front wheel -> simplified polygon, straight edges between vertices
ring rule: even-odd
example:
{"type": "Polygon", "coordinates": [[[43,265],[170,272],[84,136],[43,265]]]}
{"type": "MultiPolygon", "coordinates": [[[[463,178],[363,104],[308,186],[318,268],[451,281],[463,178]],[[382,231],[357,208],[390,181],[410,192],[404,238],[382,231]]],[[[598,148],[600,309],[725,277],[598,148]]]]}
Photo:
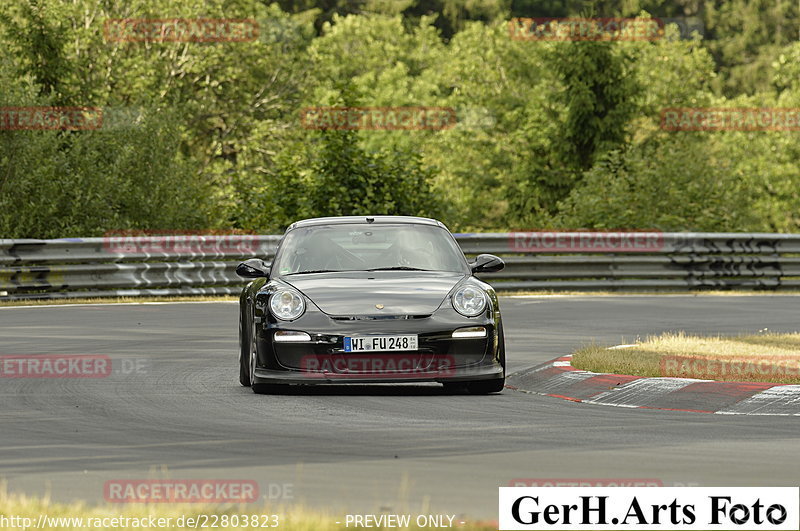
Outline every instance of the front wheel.
{"type": "Polygon", "coordinates": [[[240,311],[239,326],[239,367],[240,371],[239,378],[240,384],[245,387],[251,387],[250,369],[249,367],[250,361],[250,356],[249,335],[246,331],[242,316],[240,311]]]}

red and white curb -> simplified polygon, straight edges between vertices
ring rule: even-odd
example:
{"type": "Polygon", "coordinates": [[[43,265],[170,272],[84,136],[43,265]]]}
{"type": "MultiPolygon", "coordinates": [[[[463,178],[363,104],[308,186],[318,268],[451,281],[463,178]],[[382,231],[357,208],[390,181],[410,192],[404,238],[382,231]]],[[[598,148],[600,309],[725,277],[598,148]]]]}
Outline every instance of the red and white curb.
{"type": "Polygon", "coordinates": [[[576,369],[571,364],[572,355],[566,355],[528,370],[509,376],[509,388],[582,403],[642,409],[652,409],[709,413],[724,415],[755,415],[800,416],[800,385],[787,385],[753,382],[725,382],[684,378],[656,377],[644,377],[593,372],[576,369]]]}

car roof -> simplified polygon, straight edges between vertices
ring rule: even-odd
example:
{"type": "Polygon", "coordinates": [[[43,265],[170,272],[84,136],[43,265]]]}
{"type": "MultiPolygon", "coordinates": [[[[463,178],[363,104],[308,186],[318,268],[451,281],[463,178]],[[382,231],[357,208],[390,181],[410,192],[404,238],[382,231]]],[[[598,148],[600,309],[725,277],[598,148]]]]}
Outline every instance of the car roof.
{"type": "Polygon", "coordinates": [[[328,217],[314,218],[302,220],[293,223],[287,228],[287,232],[296,228],[323,225],[350,224],[418,224],[438,226],[447,229],[445,225],[439,221],[429,218],[409,216],[340,216],[338,217],[328,217]]]}

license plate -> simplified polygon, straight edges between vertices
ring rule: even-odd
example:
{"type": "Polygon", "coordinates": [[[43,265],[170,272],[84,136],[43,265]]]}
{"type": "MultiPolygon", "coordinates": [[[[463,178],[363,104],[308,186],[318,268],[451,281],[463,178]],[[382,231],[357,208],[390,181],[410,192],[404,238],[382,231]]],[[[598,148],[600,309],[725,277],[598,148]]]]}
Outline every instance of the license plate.
{"type": "Polygon", "coordinates": [[[379,351],[405,351],[418,349],[418,335],[382,335],[380,336],[360,336],[344,337],[344,352],[350,352],[379,351]]]}

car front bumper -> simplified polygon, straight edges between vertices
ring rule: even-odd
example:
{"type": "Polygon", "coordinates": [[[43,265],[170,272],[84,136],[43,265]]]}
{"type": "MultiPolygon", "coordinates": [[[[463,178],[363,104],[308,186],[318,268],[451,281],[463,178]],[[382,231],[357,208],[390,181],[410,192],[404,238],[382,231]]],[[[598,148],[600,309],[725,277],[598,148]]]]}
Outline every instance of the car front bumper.
{"type": "Polygon", "coordinates": [[[503,377],[503,368],[499,365],[494,367],[464,368],[442,374],[431,372],[387,374],[382,376],[355,373],[347,374],[328,372],[321,372],[317,373],[308,371],[275,370],[255,369],[255,384],[262,384],[363,384],[386,383],[412,383],[435,382],[443,383],[450,382],[454,383],[481,380],[497,379],[503,377]]]}
{"type": "Polygon", "coordinates": [[[256,328],[258,363],[254,374],[256,383],[319,384],[352,383],[461,382],[502,378],[504,370],[497,330],[499,314],[490,312],[474,318],[466,318],[453,310],[441,308],[429,316],[414,316],[358,319],[333,317],[319,311],[310,311],[294,322],[284,322],[269,320],[256,328]],[[413,351],[373,352],[344,352],[344,337],[355,335],[402,335],[416,334],[419,340],[418,349],[413,351]],[[305,332],[311,337],[310,341],[291,343],[276,342],[274,338],[277,331],[305,332]],[[457,329],[480,326],[486,328],[486,336],[481,338],[453,338],[452,333],[457,329]]]}

